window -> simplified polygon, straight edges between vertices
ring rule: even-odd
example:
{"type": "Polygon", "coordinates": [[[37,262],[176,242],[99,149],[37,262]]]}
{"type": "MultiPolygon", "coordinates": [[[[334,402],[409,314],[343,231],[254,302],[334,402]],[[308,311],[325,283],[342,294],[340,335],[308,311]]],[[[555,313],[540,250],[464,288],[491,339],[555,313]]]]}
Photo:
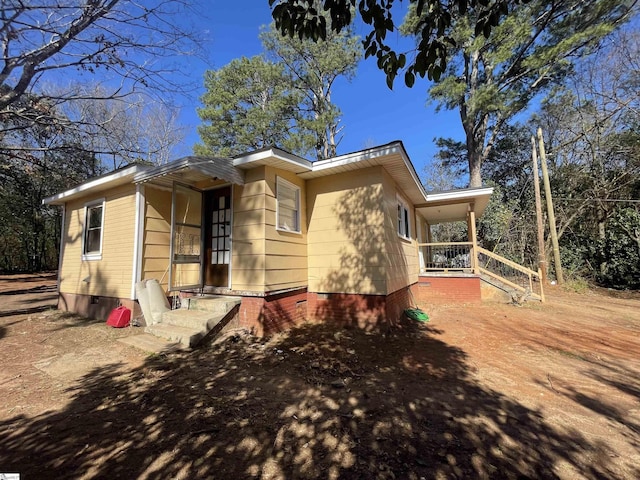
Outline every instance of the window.
{"type": "Polygon", "coordinates": [[[287,231],[300,233],[300,187],[297,186],[277,176],[276,192],[277,202],[277,229],[287,231]]]}
{"type": "Polygon", "coordinates": [[[85,219],[83,241],[83,259],[101,259],[102,237],[104,217],[104,201],[102,200],[85,206],[85,219]]]}
{"type": "Polygon", "coordinates": [[[397,201],[398,219],[398,227],[397,231],[399,236],[406,239],[410,239],[411,237],[409,214],[409,210],[406,204],[403,200],[398,197],[397,201]]]}

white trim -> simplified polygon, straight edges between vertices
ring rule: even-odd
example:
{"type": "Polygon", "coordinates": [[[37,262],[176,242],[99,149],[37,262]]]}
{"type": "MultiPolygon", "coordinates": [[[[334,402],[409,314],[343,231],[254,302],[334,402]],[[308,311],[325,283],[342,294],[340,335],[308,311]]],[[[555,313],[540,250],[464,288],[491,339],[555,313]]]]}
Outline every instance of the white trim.
{"type": "Polygon", "coordinates": [[[140,165],[136,165],[113,173],[102,176],[86,182],[73,188],[41,200],[43,204],[62,204],[61,200],[67,199],[69,197],[98,187],[107,185],[118,180],[125,179],[129,177],[133,178],[135,174],[149,168],[140,165]]]}
{"type": "Polygon", "coordinates": [[[366,150],[347,154],[323,160],[320,160],[313,163],[313,172],[320,171],[325,169],[357,163],[379,157],[387,156],[395,154],[404,154],[403,150],[399,142],[386,145],[366,150]]]}
{"type": "Polygon", "coordinates": [[[312,170],[314,163],[290,153],[281,150],[276,148],[271,148],[264,150],[250,153],[234,158],[233,163],[234,166],[240,166],[272,158],[289,163],[308,170],[312,170]]]}
{"type": "Polygon", "coordinates": [[[66,203],[62,205],[62,217],[61,222],[60,243],[59,254],[57,282],[58,284],[58,294],[60,291],[63,259],[64,253],[65,243],[66,234],[65,236],[66,226],[66,211],[67,207],[66,203]]]}
{"type": "Polygon", "coordinates": [[[487,196],[493,194],[493,187],[488,187],[484,188],[461,189],[442,192],[431,193],[427,194],[427,202],[435,202],[449,200],[454,200],[470,198],[482,196],[487,196]]]}
{"type": "Polygon", "coordinates": [[[397,235],[401,238],[405,240],[411,240],[411,235],[412,231],[411,224],[411,218],[409,204],[400,194],[396,193],[396,197],[397,203],[396,211],[397,213],[398,207],[402,207],[403,211],[402,214],[402,218],[396,217],[396,229],[397,235]],[[399,221],[402,221],[403,226],[408,230],[405,235],[401,234],[399,221]],[[406,211],[406,217],[404,216],[406,211]]]}
{"type": "Polygon", "coordinates": [[[145,186],[137,184],[136,187],[135,203],[136,201],[135,212],[134,249],[132,275],[132,282],[130,299],[136,300],[136,283],[141,280],[142,266],[142,260],[144,233],[145,205],[144,188],[145,186]]]}
{"type": "Polygon", "coordinates": [[[300,234],[302,233],[301,220],[301,210],[302,206],[301,193],[301,187],[279,176],[276,176],[276,230],[283,232],[300,234]],[[280,218],[279,220],[280,207],[279,196],[280,184],[295,191],[296,199],[296,230],[280,227],[280,218]]]}
{"type": "Polygon", "coordinates": [[[82,231],[82,240],[81,261],[93,261],[102,260],[103,245],[105,221],[106,200],[103,196],[103,198],[93,200],[84,204],[84,221],[82,231]],[[95,252],[85,253],[85,248],[88,218],[87,217],[88,209],[100,205],[102,209],[101,216],[100,239],[100,245],[99,250],[96,254],[95,252]]]}

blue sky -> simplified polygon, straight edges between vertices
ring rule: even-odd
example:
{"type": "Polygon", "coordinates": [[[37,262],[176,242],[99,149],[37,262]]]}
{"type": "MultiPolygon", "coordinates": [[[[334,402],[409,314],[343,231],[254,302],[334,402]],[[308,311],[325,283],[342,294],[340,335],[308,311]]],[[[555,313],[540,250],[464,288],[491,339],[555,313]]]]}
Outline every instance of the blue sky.
{"type": "MultiPolygon", "coordinates": [[[[374,58],[361,61],[355,78],[350,83],[343,79],[335,84],[332,98],[342,111],[343,138],[338,148],[339,154],[360,150],[367,146],[384,144],[394,140],[402,140],[420,176],[435,151],[433,137],[446,136],[463,139],[463,132],[457,112],[445,111],[435,112],[435,105],[427,105],[427,89],[429,85],[426,80],[417,81],[412,89],[405,87],[401,77],[397,79],[393,91],[387,88],[384,74],[378,70],[374,58]]],[[[206,68],[220,68],[236,58],[261,54],[262,47],[258,37],[261,26],[271,22],[271,12],[267,0],[242,0],[231,2],[223,0],[209,1],[206,15],[197,21],[196,27],[200,30],[209,59],[209,65],[192,59],[187,64],[193,75],[202,79],[206,68]]],[[[183,104],[181,121],[188,127],[187,146],[188,150],[199,141],[196,128],[200,122],[195,109],[201,105],[196,97],[202,94],[202,89],[194,98],[183,104]]],[[[412,42],[397,35],[390,40],[397,41],[399,47],[410,48],[412,42]]]]}

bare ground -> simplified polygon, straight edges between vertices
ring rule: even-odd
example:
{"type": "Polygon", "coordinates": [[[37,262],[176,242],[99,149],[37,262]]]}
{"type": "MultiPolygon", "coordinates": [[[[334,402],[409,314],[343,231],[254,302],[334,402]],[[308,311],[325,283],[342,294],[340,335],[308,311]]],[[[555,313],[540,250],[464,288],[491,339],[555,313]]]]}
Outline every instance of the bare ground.
{"type": "Polygon", "coordinates": [[[604,290],[578,294],[555,288],[546,304],[425,307],[432,320],[426,324],[411,322],[388,332],[370,332],[319,324],[306,324],[265,341],[241,331],[232,332],[192,352],[150,356],[117,341],[119,337],[141,333],[138,328],[113,329],[102,323],[48,310],[55,298],[54,276],[50,275],[0,277],[0,472],[21,472],[24,478],[264,478],[425,479],[436,478],[640,478],[640,295],[614,295],[604,290]]]}

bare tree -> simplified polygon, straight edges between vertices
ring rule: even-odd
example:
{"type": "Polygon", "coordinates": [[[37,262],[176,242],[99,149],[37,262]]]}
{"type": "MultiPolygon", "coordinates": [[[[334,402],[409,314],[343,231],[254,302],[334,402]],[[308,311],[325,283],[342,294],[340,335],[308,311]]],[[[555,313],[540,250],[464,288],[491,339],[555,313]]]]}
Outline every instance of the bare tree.
{"type": "Polygon", "coordinates": [[[131,163],[142,162],[161,164],[169,162],[186,135],[185,128],[178,124],[178,109],[166,103],[159,102],[142,94],[132,94],[125,99],[107,98],[100,84],[86,87],[87,97],[104,98],[99,100],[85,98],[72,100],[65,105],[64,116],[71,124],[82,145],[90,152],[99,157],[104,165],[115,169],[131,163]]]}
{"type": "Polygon", "coordinates": [[[75,100],[122,99],[141,90],[160,92],[185,92],[185,78],[176,81],[175,59],[186,54],[196,54],[199,49],[196,35],[182,25],[193,9],[186,0],[167,0],[137,2],[128,0],[3,0],[0,14],[0,134],[11,128],[27,128],[35,123],[52,124],[62,120],[57,114],[61,111],[53,107],[75,100]],[[103,85],[99,91],[74,88],[62,90],[58,84],[54,94],[45,88],[48,81],[84,83],[87,75],[92,75],[92,84],[98,77],[103,85]],[[174,20],[179,16],[184,20],[178,25],[174,20]]]}

